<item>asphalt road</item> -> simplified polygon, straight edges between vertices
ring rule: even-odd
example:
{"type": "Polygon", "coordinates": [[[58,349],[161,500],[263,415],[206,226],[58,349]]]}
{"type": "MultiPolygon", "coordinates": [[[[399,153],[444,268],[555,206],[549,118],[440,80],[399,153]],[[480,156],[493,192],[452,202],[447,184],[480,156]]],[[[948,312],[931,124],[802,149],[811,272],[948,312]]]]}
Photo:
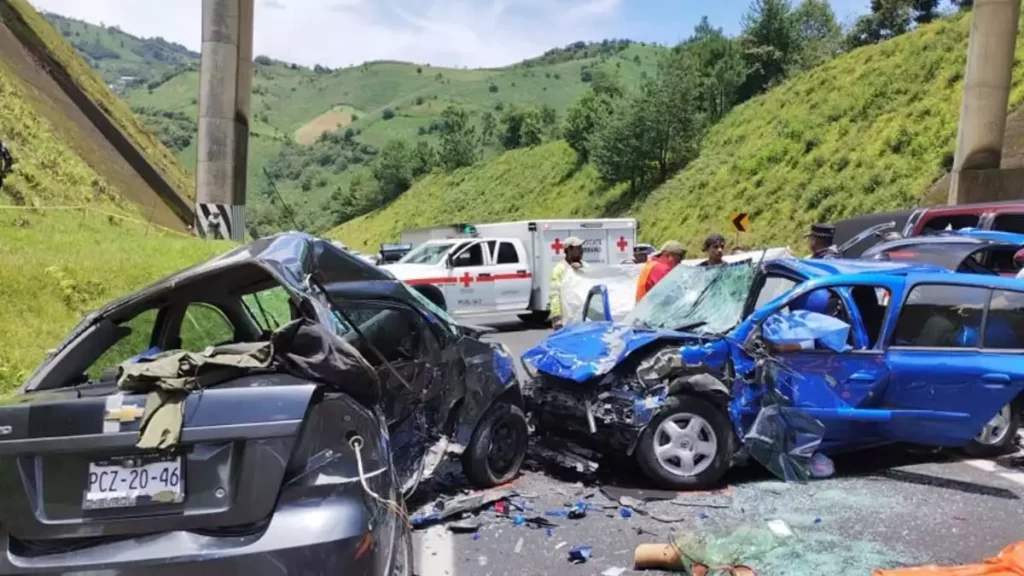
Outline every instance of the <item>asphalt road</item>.
{"type": "MultiPolygon", "coordinates": [[[[886,449],[859,452],[836,458],[834,477],[802,484],[780,482],[755,463],[728,473],[721,493],[682,496],[675,501],[650,502],[624,518],[618,505],[599,491],[603,486],[643,487],[644,479],[631,471],[599,471],[596,479],[588,479],[585,485],[554,471],[530,470],[512,484],[523,495],[524,517],[542,516],[558,526],[548,529],[515,524],[513,518],[488,510],[475,517],[482,525],[476,534],[453,534],[444,524],[416,532],[416,571],[419,576],[573,574],[632,574],[633,551],[637,544],[697,540],[733,561],[745,561],[765,576],[870,574],[871,569],[932,563],[953,564],[977,562],[1024,538],[1024,451],[995,460],[964,460],[958,453],[909,453],[904,450],[886,449]],[[591,505],[585,518],[573,520],[544,514],[581,500],[591,505]],[[593,547],[588,562],[576,565],[569,561],[569,549],[584,545],[593,547]],[[777,536],[768,529],[772,520],[781,520],[793,535],[777,536]]],[[[543,337],[545,330],[528,329],[514,321],[493,323],[501,332],[493,337],[505,343],[517,357],[543,337]]]]}

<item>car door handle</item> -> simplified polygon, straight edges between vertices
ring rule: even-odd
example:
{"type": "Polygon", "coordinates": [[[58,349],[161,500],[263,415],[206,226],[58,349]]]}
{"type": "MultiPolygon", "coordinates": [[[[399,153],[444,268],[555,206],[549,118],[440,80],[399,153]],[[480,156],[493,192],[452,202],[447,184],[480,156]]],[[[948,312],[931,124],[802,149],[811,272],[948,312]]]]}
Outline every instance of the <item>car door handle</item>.
{"type": "Polygon", "coordinates": [[[874,382],[878,380],[878,376],[874,374],[866,372],[858,372],[853,374],[849,378],[849,380],[859,382],[874,382]]]}
{"type": "Polygon", "coordinates": [[[490,273],[480,273],[479,275],[478,273],[478,277],[483,278],[488,278],[492,276],[490,273]]]}
{"type": "Polygon", "coordinates": [[[528,272],[528,270],[523,269],[521,270],[517,270],[516,273],[519,274],[527,274],[528,272]]]}
{"type": "Polygon", "coordinates": [[[990,373],[982,376],[982,381],[988,384],[992,384],[1004,386],[1011,383],[1011,379],[1009,375],[1005,374],[997,373],[990,373]]]}

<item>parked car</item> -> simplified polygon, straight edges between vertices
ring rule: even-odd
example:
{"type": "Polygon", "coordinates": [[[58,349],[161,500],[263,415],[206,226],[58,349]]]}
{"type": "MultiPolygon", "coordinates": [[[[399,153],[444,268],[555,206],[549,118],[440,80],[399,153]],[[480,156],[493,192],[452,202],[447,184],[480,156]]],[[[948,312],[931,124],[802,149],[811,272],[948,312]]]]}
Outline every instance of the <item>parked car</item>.
{"type": "Polygon", "coordinates": [[[477,330],[462,326],[389,274],[328,242],[297,232],[261,239],[173,275],[90,314],[43,361],[16,396],[0,405],[0,541],[6,552],[0,560],[0,574],[69,572],[136,573],[411,574],[411,533],[398,515],[403,496],[426,472],[425,450],[447,438],[462,448],[465,473],[478,486],[500,485],[518,472],[528,438],[520,388],[508,349],[476,339],[477,330]]]}
{"type": "Polygon", "coordinates": [[[1020,423],[1024,369],[1019,354],[1024,345],[1024,284],[1004,277],[954,273],[928,264],[781,258],[758,265],[743,263],[707,268],[676,267],[622,322],[581,322],[554,333],[523,355],[523,365],[535,377],[526,384],[527,405],[539,431],[562,437],[584,447],[633,457],[652,480],[673,489],[713,486],[738,458],[748,454],[784,478],[807,478],[811,455],[897,442],[967,449],[971,454],[995,453],[1010,446],[1020,423]]]}
{"type": "Polygon", "coordinates": [[[882,259],[901,262],[919,262],[937,265],[952,271],[982,274],[996,274],[1013,277],[1018,271],[1013,259],[1014,254],[1024,246],[1024,234],[976,229],[964,229],[959,231],[938,232],[876,244],[861,255],[863,259],[882,259]]]}

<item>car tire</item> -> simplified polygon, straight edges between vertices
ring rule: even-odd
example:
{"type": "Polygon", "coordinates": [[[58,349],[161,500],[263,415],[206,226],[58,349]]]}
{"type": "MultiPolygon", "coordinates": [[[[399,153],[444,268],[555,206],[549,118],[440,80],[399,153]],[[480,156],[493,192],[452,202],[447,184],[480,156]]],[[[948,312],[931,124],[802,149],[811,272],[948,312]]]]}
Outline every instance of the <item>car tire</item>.
{"type": "Polygon", "coordinates": [[[517,475],[524,459],[528,443],[529,432],[526,418],[521,408],[508,402],[499,401],[492,406],[480,420],[462,457],[464,473],[472,485],[478,488],[489,488],[509,482],[517,475]],[[495,441],[502,442],[497,447],[495,441]],[[498,448],[497,453],[491,448],[498,448]]]}
{"type": "Polygon", "coordinates": [[[984,429],[963,450],[972,457],[983,458],[998,456],[1009,452],[1014,446],[1018,430],[1020,429],[1022,414],[1021,401],[1015,401],[1005,406],[992,420],[986,424],[984,429]],[[994,438],[992,432],[995,427],[994,438]],[[984,437],[987,432],[988,438],[984,437]]]}
{"type": "Polygon", "coordinates": [[[731,423],[725,410],[698,396],[681,395],[668,398],[664,406],[647,426],[639,441],[636,451],[638,465],[648,477],[662,487],[675,490],[703,489],[713,487],[729,469],[735,443],[731,423]],[[659,459],[659,447],[672,445],[678,441],[677,449],[664,453],[659,459]],[[670,423],[675,423],[675,433],[670,427],[670,423]],[[690,472],[686,473],[688,465],[690,472]]]}
{"type": "Polygon", "coordinates": [[[521,314],[517,317],[524,323],[529,325],[540,326],[545,324],[549,320],[550,312],[545,310],[543,311],[534,311],[527,313],[521,314]]]}

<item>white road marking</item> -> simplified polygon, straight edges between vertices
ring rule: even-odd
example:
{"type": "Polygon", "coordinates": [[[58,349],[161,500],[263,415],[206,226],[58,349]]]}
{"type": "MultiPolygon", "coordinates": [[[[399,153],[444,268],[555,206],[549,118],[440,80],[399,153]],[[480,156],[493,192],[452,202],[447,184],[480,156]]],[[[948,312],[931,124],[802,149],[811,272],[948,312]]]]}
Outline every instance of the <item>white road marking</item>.
{"type": "Polygon", "coordinates": [[[971,466],[987,472],[994,473],[1003,478],[1019,484],[1024,485],[1024,473],[1020,472],[1012,471],[1004,467],[993,461],[989,460],[974,459],[972,460],[961,461],[971,466]]]}
{"type": "Polygon", "coordinates": [[[987,472],[995,472],[997,468],[997,464],[990,460],[973,459],[971,460],[963,460],[963,462],[969,465],[987,472]]]}
{"type": "Polygon", "coordinates": [[[424,531],[417,547],[415,573],[424,576],[456,576],[455,566],[454,540],[451,532],[443,525],[436,525],[424,531]]]}

